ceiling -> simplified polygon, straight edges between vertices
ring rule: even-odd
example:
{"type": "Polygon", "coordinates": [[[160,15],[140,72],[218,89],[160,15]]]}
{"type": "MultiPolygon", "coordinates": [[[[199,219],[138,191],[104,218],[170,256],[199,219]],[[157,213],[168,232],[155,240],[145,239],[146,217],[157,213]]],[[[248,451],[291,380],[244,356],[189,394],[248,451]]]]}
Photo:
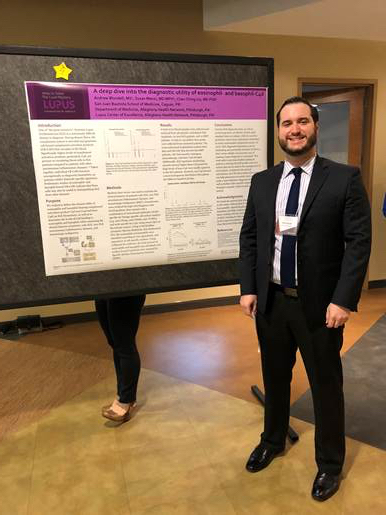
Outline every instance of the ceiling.
{"type": "Polygon", "coordinates": [[[203,0],[203,9],[204,29],[208,31],[220,31],[244,33],[337,38],[382,41],[386,41],[386,0],[203,0]]]}

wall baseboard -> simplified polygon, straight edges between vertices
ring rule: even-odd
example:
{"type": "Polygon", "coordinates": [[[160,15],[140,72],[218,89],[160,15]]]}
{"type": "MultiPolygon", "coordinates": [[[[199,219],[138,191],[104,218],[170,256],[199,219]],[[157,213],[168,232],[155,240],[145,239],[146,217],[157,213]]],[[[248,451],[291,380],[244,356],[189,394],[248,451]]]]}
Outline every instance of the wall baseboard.
{"type": "Polygon", "coordinates": [[[386,286],[386,279],[381,279],[383,280],[377,280],[369,281],[368,284],[368,289],[383,288],[385,288],[386,286]]]}
{"type": "MultiPolygon", "coordinates": [[[[170,312],[196,309],[238,304],[239,300],[239,296],[228,296],[226,297],[222,297],[187,301],[144,306],[142,313],[143,315],[156,314],[170,312]]],[[[86,322],[97,320],[97,316],[96,312],[85,312],[87,313],[82,313],[48,317],[43,317],[44,325],[48,325],[60,321],[65,324],[67,324],[86,322]]]]}

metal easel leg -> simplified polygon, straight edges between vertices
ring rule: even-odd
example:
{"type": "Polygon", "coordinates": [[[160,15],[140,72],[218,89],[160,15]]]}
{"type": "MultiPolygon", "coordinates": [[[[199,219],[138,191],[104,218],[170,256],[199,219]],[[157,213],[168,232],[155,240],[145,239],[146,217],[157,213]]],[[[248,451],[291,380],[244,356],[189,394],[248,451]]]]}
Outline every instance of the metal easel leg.
{"type": "MultiPolygon", "coordinates": [[[[265,397],[261,390],[259,389],[257,385],[252,385],[251,387],[251,391],[260,402],[264,407],[265,401],[265,397]]],[[[292,444],[293,443],[297,442],[299,439],[299,435],[293,430],[291,426],[289,426],[288,431],[288,437],[292,444]]]]}

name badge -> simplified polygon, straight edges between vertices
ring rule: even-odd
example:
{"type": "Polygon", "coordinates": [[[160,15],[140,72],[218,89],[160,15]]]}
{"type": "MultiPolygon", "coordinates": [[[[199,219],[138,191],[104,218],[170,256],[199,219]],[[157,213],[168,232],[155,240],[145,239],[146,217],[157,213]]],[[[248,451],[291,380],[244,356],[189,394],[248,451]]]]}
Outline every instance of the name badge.
{"type": "Polygon", "coordinates": [[[278,224],[279,234],[284,235],[290,235],[295,236],[297,235],[297,231],[299,218],[297,215],[281,215],[278,220],[278,224]]]}

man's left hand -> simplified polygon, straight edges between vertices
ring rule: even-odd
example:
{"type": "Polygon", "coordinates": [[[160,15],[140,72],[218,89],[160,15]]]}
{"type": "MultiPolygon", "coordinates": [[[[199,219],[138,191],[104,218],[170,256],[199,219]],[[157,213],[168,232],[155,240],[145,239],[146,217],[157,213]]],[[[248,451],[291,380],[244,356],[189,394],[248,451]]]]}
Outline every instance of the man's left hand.
{"type": "Polygon", "coordinates": [[[329,328],[338,328],[346,323],[350,315],[351,311],[347,308],[331,303],[327,306],[326,317],[326,326],[329,328]]]}

